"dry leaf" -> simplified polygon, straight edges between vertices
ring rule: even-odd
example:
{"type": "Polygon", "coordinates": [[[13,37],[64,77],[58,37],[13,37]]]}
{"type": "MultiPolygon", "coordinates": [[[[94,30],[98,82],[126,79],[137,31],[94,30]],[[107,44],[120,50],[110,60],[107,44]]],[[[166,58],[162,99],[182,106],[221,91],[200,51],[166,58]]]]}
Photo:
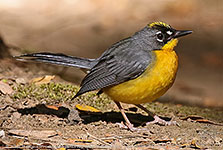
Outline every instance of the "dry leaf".
{"type": "Polygon", "coordinates": [[[9,130],[8,132],[15,135],[24,136],[30,137],[41,138],[46,138],[54,136],[58,135],[57,134],[57,132],[53,130],[9,130]]]}
{"type": "Polygon", "coordinates": [[[30,81],[30,83],[33,83],[37,85],[44,84],[48,83],[55,78],[54,74],[53,76],[49,75],[45,75],[47,76],[39,77],[35,78],[30,81]]]}
{"type": "Polygon", "coordinates": [[[45,105],[47,108],[56,110],[60,109],[56,106],[52,105],[45,105]]]}
{"type": "Polygon", "coordinates": [[[13,90],[8,84],[1,81],[0,82],[0,92],[2,92],[4,94],[10,94],[14,91],[13,90]]]}
{"type": "Polygon", "coordinates": [[[190,146],[191,148],[200,149],[204,149],[202,147],[196,144],[196,140],[192,140],[191,144],[190,142],[190,146]]]}
{"type": "Polygon", "coordinates": [[[199,119],[195,120],[196,122],[203,123],[204,123],[216,125],[223,126],[223,124],[214,122],[215,121],[211,121],[206,119],[199,119]]]}
{"type": "Polygon", "coordinates": [[[211,121],[207,119],[204,119],[203,117],[195,115],[192,115],[188,116],[180,119],[182,120],[186,120],[191,119],[193,121],[201,123],[204,123],[216,125],[223,126],[223,124],[214,122],[215,121],[211,121]]]}
{"type": "Polygon", "coordinates": [[[24,139],[20,139],[19,138],[12,140],[10,143],[10,145],[18,146],[22,146],[24,143],[24,139]]]}
{"type": "Polygon", "coordinates": [[[205,149],[200,146],[196,144],[196,140],[194,138],[190,143],[186,143],[181,145],[181,148],[185,148],[188,147],[196,149],[205,149]]]}
{"type": "Polygon", "coordinates": [[[66,148],[59,148],[56,150],[66,150],[66,148]]]}
{"type": "Polygon", "coordinates": [[[95,112],[99,112],[101,111],[93,107],[87,105],[83,105],[77,104],[75,107],[79,110],[84,111],[95,112]]]}

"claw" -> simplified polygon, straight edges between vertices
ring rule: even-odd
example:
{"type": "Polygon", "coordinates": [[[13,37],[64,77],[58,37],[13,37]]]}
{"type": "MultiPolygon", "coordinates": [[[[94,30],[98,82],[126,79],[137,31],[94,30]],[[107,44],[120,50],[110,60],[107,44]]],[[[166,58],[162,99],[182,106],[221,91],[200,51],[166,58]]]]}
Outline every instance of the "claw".
{"type": "Polygon", "coordinates": [[[136,128],[131,124],[130,125],[128,124],[125,125],[122,121],[121,123],[116,123],[120,128],[124,129],[128,129],[133,132],[134,131],[139,130],[136,128]]]}
{"type": "Polygon", "coordinates": [[[150,122],[147,122],[146,125],[152,124],[156,124],[156,123],[160,125],[166,125],[164,126],[171,125],[178,125],[179,127],[179,124],[175,121],[171,121],[173,120],[167,121],[165,120],[160,118],[159,116],[155,115],[154,118],[154,120],[150,122]]]}
{"type": "Polygon", "coordinates": [[[148,130],[144,128],[143,129],[139,128],[135,128],[131,123],[130,125],[128,124],[125,125],[122,121],[121,123],[116,123],[119,127],[123,129],[127,129],[128,131],[128,129],[133,132],[136,131],[137,131],[148,130]]]}

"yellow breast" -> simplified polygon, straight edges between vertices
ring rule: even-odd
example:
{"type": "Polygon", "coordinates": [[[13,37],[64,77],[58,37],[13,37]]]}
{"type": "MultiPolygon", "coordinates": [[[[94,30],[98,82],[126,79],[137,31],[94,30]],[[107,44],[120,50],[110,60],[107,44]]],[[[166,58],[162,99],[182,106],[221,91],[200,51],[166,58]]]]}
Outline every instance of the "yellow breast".
{"type": "Polygon", "coordinates": [[[167,44],[162,48],[164,49],[160,50],[153,51],[156,57],[155,62],[152,63],[154,64],[149,65],[143,74],[137,78],[114,86],[103,89],[103,91],[115,101],[117,101],[132,104],[139,104],[153,101],[163,95],[172,85],[175,79],[178,66],[178,58],[173,48],[177,43],[177,39],[170,41],[171,42],[167,44]]]}

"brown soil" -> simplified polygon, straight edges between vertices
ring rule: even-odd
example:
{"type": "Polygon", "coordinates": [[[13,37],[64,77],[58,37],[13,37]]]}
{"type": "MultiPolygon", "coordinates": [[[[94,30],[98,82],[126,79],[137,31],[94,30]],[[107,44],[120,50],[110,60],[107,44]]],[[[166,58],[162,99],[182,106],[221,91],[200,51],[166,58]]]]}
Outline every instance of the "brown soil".
{"type": "MultiPolygon", "coordinates": [[[[145,126],[144,123],[153,119],[145,115],[145,113],[137,109],[132,105],[123,105],[126,110],[129,117],[136,127],[143,130],[132,132],[125,129],[121,129],[117,123],[121,123],[123,121],[122,117],[114,103],[103,94],[99,97],[93,92],[84,95],[72,101],[71,98],[78,88],[70,83],[67,82],[57,76],[54,80],[46,84],[35,85],[29,83],[33,78],[42,76],[48,74],[43,71],[39,71],[39,66],[34,64],[28,64],[8,59],[0,59],[0,80],[8,85],[13,89],[13,93],[5,93],[1,92],[0,99],[0,114],[1,118],[0,122],[1,132],[0,146],[4,147],[29,149],[37,147],[39,149],[43,148],[55,149],[59,148],[76,149],[165,149],[223,149],[223,128],[221,123],[223,123],[223,113],[222,109],[212,109],[195,107],[178,104],[173,104],[160,102],[156,102],[145,105],[150,110],[167,119],[171,118],[179,123],[179,126],[174,125],[168,126],[163,126],[155,124],[145,126]],[[89,105],[101,110],[99,112],[77,111],[75,108],[76,103],[89,105]]],[[[167,96],[162,99],[168,98],[167,96]]]]}

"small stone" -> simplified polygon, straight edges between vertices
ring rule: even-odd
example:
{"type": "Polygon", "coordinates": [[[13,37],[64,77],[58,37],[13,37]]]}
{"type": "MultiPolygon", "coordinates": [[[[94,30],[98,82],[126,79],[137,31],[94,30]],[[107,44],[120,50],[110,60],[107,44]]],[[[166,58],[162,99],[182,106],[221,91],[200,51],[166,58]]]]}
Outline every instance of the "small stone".
{"type": "Polygon", "coordinates": [[[68,118],[69,122],[73,124],[73,123],[78,124],[76,123],[81,122],[82,119],[80,118],[79,113],[77,110],[74,109],[70,110],[70,114],[69,112],[68,118]]]}
{"type": "Polygon", "coordinates": [[[21,84],[26,84],[28,82],[23,78],[18,78],[14,81],[16,81],[16,83],[21,84]]]}
{"type": "Polygon", "coordinates": [[[5,136],[5,131],[4,130],[0,130],[0,138],[4,138],[5,136]]]}
{"type": "Polygon", "coordinates": [[[21,115],[19,112],[15,112],[12,114],[13,118],[14,119],[18,119],[22,116],[21,115]]]}

